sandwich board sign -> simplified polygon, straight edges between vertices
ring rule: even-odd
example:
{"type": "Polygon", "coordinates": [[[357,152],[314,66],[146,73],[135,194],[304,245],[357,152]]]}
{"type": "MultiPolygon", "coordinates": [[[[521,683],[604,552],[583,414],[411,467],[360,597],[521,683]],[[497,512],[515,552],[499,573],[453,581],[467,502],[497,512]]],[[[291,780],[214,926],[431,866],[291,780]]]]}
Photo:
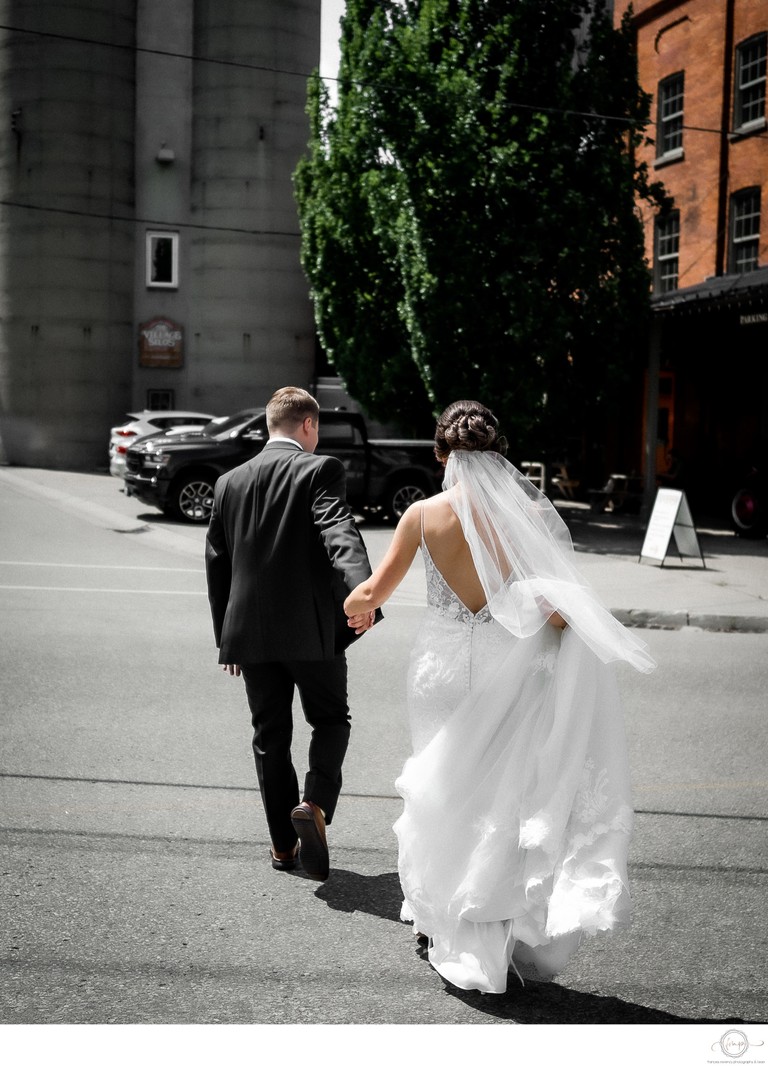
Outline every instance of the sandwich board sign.
{"type": "Polygon", "coordinates": [[[648,559],[660,561],[662,566],[667,555],[671,537],[674,536],[677,552],[681,559],[685,557],[701,559],[702,565],[707,568],[703,557],[685,493],[680,490],[659,487],[645,534],[639,560],[648,559]]]}

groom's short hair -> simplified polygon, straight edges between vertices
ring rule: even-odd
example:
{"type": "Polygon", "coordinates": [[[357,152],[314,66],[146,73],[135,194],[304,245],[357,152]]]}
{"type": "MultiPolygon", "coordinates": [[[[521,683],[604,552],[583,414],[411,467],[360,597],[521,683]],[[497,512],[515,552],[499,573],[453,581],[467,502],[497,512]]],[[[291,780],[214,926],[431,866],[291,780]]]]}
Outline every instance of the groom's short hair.
{"type": "Polygon", "coordinates": [[[312,419],[314,423],[318,418],[320,409],[317,400],[305,390],[297,387],[285,387],[276,391],[266,405],[267,426],[270,433],[278,429],[293,431],[308,417],[312,419]]]}

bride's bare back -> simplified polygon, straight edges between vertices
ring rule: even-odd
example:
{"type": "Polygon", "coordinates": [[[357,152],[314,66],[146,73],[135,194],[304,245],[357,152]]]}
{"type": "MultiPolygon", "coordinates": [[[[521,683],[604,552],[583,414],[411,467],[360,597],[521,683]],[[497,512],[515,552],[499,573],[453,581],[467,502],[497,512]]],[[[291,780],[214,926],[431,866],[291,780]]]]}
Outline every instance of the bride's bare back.
{"type": "Polygon", "coordinates": [[[475,614],[485,606],[486,596],[477,574],[468,544],[465,540],[461,524],[450,503],[448,493],[442,493],[416,506],[423,508],[423,530],[425,543],[436,566],[448,585],[467,608],[475,614]]]}
{"type": "MultiPolygon", "coordinates": [[[[423,517],[424,540],[436,566],[449,586],[466,607],[475,614],[486,604],[486,598],[459,520],[451,505],[449,491],[412,505],[401,519],[385,557],[370,578],[360,584],[345,601],[344,610],[351,617],[382,606],[389,598],[403,579],[412,562],[421,542],[423,517]]],[[[561,629],[566,625],[565,620],[543,604],[542,611],[551,625],[561,629]]]]}
{"type": "Polygon", "coordinates": [[[420,545],[423,519],[425,542],[435,564],[450,587],[469,610],[475,613],[485,605],[486,599],[458,518],[451,507],[447,493],[442,493],[427,500],[411,505],[400,521],[385,557],[370,578],[359,585],[345,601],[345,610],[349,616],[382,606],[392,594],[404,577],[420,545]]]}

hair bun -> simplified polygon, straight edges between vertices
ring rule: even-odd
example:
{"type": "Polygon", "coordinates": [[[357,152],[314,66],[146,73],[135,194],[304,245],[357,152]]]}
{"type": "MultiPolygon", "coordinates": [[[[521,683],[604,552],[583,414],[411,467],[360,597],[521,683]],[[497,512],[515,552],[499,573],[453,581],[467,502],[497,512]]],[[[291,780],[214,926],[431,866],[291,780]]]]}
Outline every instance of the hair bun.
{"type": "Polygon", "coordinates": [[[459,448],[465,450],[486,450],[496,438],[497,434],[495,427],[483,416],[479,414],[466,414],[458,417],[445,427],[445,441],[453,448],[459,448]]]}
{"type": "Polygon", "coordinates": [[[503,453],[506,449],[506,442],[499,437],[497,420],[491,411],[479,403],[471,401],[457,401],[446,409],[438,420],[435,438],[435,452],[442,459],[454,450],[477,451],[495,451],[503,453]]]}

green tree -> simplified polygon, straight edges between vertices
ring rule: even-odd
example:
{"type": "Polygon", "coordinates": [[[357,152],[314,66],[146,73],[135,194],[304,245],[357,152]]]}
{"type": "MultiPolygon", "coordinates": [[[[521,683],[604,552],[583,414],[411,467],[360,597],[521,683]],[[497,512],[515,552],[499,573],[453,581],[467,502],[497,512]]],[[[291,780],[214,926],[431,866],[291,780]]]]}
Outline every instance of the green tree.
{"type": "Polygon", "coordinates": [[[562,440],[612,396],[636,361],[650,294],[635,196],[659,197],[633,156],[648,120],[649,100],[637,83],[628,21],[615,30],[600,3],[565,0],[349,0],[343,26],[338,104],[334,109],[318,79],[310,89],[311,143],[294,179],[302,224],[304,268],[311,283],[320,341],[351,392],[372,415],[424,430],[431,415],[461,396],[481,399],[497,412],[510,436],[543,448],[554,435],[562,440]]]}

